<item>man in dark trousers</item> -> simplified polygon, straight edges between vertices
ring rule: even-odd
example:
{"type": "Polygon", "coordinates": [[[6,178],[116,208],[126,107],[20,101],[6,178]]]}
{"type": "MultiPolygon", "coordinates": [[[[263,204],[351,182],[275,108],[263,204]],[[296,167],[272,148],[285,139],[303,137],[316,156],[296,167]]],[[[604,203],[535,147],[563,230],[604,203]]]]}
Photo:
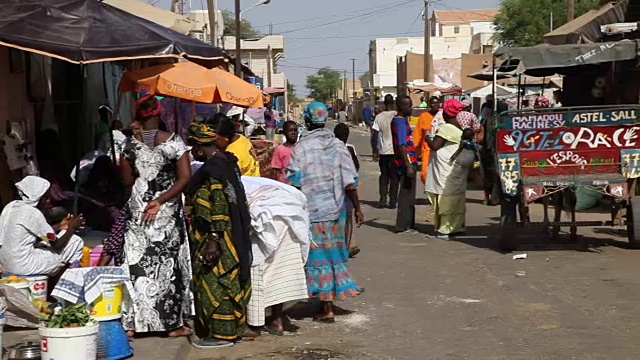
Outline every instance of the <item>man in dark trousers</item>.
{"type": "Polygon", "coordinates": [[[387,94],[384,99],[385,111],[378,114],[375,119],[372,128],[373,133],[371,138],[374,151],[374,160],[378,160],[380,169],[379,186],[380,201],[379,206],[382,208],[395,208],[397,203],[398,196],[399,178],[397,174],[393,170],[392,163],[394,156],[394,151],[393,140],[391,130],[391,123],[397,112],[393,110],[394,104],[393,95],[387,94]]]}
{"type": "Polygon", "coordinates": [[[405,95],[397,96],[396,103],[398,113],[393,119],[391,123],[391,127],[394,149],[394,154],[393,165],[396,173],[400,175],[400,189],[398,197],[398,208],[396,224],[396,233],[415,233],[416,174],[417,166],[417,158],[412,138],[412,130],[408,119],[411,115],[413,107],[411,98],[405,95]]]}

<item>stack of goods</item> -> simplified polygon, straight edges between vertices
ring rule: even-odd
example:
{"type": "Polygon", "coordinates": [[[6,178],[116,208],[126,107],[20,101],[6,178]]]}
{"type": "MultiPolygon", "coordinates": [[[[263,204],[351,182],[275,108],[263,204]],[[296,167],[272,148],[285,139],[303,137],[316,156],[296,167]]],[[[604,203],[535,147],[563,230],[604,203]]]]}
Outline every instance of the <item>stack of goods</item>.
{"type": "Polygon", "coordinates": [[[273,153],[278,144],[277,142],[266,140],[252,140],[251,141],[256,152],[257,157],[260,167],[261,177],[270,178],[274,180],[277,180],[273,175],[271,167],[271,162],[273,153]]]}

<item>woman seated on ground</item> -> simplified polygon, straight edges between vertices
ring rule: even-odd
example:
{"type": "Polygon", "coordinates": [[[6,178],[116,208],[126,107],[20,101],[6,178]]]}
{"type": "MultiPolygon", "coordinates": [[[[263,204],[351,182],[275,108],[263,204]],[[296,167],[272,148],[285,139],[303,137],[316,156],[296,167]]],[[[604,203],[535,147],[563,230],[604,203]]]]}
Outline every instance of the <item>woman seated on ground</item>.
{"type": "Polygon", "coordinates": [[[242,177],[242,182],[246,190],[251,218],[251,237],[253,260],[251,269],[252,293],[247,309],[247,319],[252,332],[245,335],[256,336],[263,330],[273,335],[283,336],[285,317],[283,313],[286,306],[293,306],[298,300],[308,299],[306,277],[304,269],[310,246],[309,217],[306,211],[306,198],[302,192],[289,185],[271,179],[254,177],[242,177]],[[271,316],[267,323],[265,316],[270,307],[271,316]]]}
{"type": "Polygon", "coordinates": [[[190,212],[191,219],[189,235],[193,274],[193,288],[195,300],[195,330],[199,340],[192,344],[197,348],[215,348],[231,346],[241,339],[246,325],[246,308],[251,292],[250,271],[252,259],[249,231],[251,224],[245,193],[239,175],[240,171],[235,156],[225,150],[229,140],[219,136],[218,132],[227,133],[226,123],[208,121],[203,123],[192,124],[189,129],[189,142],[193,147],[191,152],[195,160],[204,163],[192,177],[185,191],[192,205],[190,212]]]}
{"type": "Polygon", "coordinates": [[[424,138],[431,149],[426,186],[425,190],[431,203],[434,207],[434,221],[435,233],[434,237],[446,239],[457,234],[464,232],[465,228],[466,204],[466,188],[469,171],[473,166],[475,156],[474,145],[472,141],[474,134],[472,128],[463,133],[462,127],[455,118],[465,106],[457,100],[449,100],[444,103],[444,109],[443,113],[446,123],[440,126],[438,132],[433,139],[429,137],[424,138]]]}
{"type": "Polygon", "coordinates": [[[69,214],[65,219],[65,232],[58,235],[47,221],[42,211],[47,211],[51,208],[49,191],[50,183],[45,179],[35,176],[28,176],[16,184],[19,194],[20,200],[11,201],[4,209],[0,217],[0,262],[3,266],[5,272],[18,275],[43,275],[54,276],[59,274],[63,269],[77,258],[77,249],[82,247],[81,240],[73,234],[83,225],[84,221],[81,216],[75,217],[69,214]]]}

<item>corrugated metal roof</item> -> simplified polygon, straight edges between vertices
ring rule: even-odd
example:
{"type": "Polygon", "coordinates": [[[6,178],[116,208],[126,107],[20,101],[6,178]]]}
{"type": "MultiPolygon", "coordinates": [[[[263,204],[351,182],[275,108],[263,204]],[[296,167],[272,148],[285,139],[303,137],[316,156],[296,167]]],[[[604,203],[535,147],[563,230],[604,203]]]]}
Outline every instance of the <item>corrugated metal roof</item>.
{"type": "Polygon", "coordinates": [[[103,2],[127,12],[178,32],[184,35],[188,35],[194,29],[195,21],[190,19],[186,16],[182,15],[135,0],[103,0],[103,2]]]}

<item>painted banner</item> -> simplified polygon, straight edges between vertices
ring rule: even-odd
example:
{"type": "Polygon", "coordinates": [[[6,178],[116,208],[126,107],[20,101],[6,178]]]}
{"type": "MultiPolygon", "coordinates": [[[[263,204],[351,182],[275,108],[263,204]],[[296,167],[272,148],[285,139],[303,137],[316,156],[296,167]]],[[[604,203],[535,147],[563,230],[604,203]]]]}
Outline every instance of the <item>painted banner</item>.
{"type": "Polygon", "coordinates": [[[592,150],[599,152],[608,149],[631,149],[640,147],[640,126],[629,126],[625,127],[611,126],[604,127],[585,127],[561,128],[542,130],[497,130],[497,149],[499,153],[511,153],[515,152],[522,153],[530,151],[547,151],[592,150]]]}
{"type": "Polygon", "coordinates": [[[620,150],[621,156],[622,167],[622,172],[624,176],[630,179],[636,178],[640,177],[640,149],[624,149],[620,150]]]}
{"type": "Polygon", "coordinates": [[[618,173],[620,170],[620,151],[616,149],[605,149],[601,150],[561,150],[525,152],[520,154],[521,164],[520,169],[522,176],[564,175],[572,175],[612,173],[618,173]]]}
{"type": "Polygon", "coordinates": [[[526,113],[503,117],[502,121],[506,129],[511,130],[529,130],[552,129],[564,127],[580,127],[620,125],[627,125],[639,122],[640,109],[635,110],[626,109],[622,110],[594,111],[565,112],[553,113],[542,112],[526,114],[526,113]]]}
{"type": "Polygon", "coordinates": [[[498,169],[501,181],[503,192],[509,196],[516,196],[521,177],[520,170],[520,159],[519,154],[498,154],[498,169]]]}

